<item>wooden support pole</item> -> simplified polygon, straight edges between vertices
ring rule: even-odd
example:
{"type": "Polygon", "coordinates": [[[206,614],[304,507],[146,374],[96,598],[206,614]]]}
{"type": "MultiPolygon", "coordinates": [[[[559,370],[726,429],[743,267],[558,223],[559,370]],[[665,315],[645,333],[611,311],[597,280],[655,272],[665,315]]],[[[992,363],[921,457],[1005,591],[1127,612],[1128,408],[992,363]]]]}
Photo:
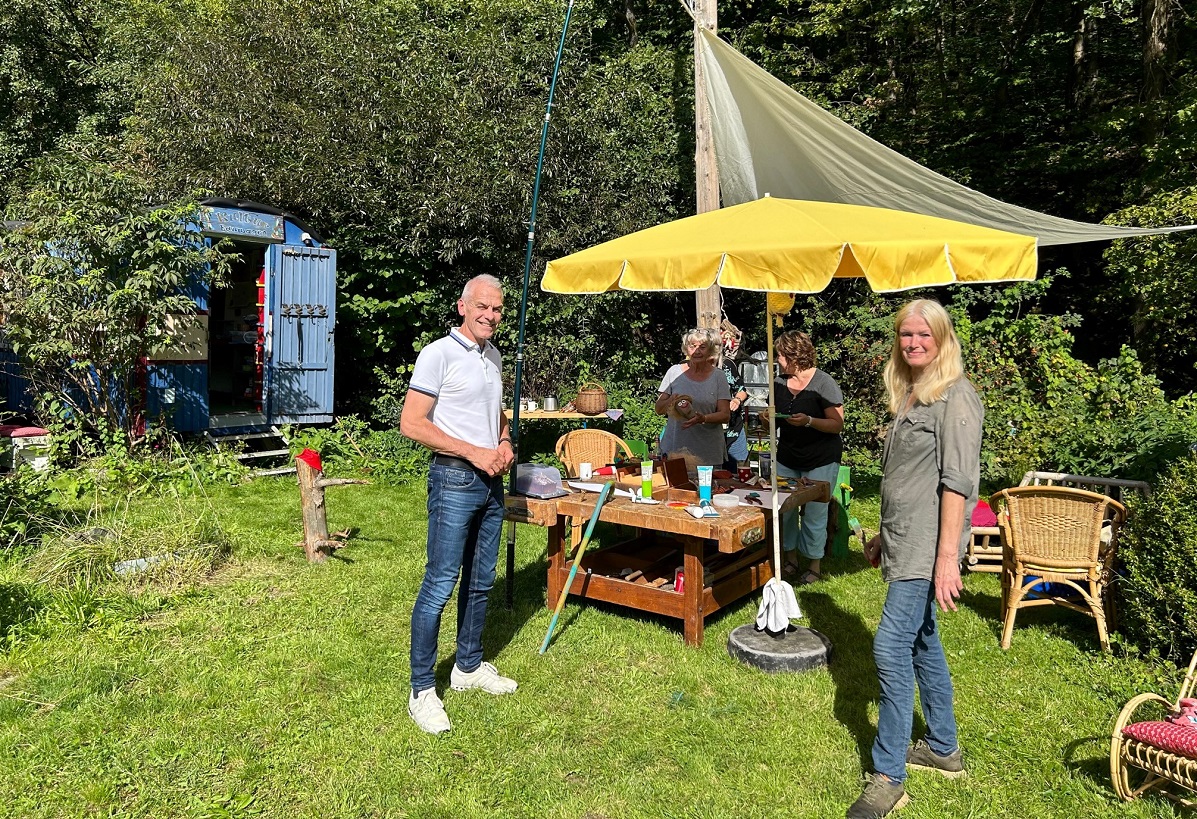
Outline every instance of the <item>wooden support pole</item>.
{"type": "MultiPolygon", "coordinates": [[[[349,529],[329,536],[325,504],[325,487],[369,482],[356,479],[324,479],[318,456],[313,457],[296,457],[297,478],[300,491],[304,538],[301,544],[310,562],[322,562],[335,551],[343,547],[349,535],[349,529]]],[[[304,456],[311,451],[305,450],[304,456]]]]}
{"type": "MultiPolygon", "coordinates": [[[[699,55],[702,47],[700,26],[704,25],[712,31],[717,31],[717,0],[694,0],[693,6],[697,20],[694,31],[695,119],[696,213],[703,213],[719,209],[719,194],[718,173],[715,159],[706,84],[699,55]]],[[[696,293],[696,327],[719,329],[721,314],[721,297],[719,285],[715,284],[705,290],[696,293]]]]}

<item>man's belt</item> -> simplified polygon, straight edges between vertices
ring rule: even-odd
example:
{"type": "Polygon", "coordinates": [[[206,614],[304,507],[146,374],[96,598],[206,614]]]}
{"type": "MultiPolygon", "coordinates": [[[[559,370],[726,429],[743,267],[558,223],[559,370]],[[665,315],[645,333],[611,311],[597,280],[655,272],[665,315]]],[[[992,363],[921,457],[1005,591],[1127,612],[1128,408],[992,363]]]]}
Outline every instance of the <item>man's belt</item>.
{"type": "Polygon", "coordinates": [[[482,470],[480,470],[467,460],[453,456],[438,453],[433,455],[432,459],[432,463],[443,466],[467,470],[482,473],[482,470]]]}

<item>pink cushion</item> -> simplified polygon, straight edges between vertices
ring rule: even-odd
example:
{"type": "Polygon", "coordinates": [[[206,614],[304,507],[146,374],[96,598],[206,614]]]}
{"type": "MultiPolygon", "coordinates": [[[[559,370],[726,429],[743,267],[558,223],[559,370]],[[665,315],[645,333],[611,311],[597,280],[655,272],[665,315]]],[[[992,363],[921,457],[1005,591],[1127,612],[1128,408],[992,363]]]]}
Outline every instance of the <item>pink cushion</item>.
{"type": "Polygon", "coordinates": [[[1188,758],[1197,759],[1197,728],[1184,726],[1160,721],[1151,721],[1131,724],[1122,729],[1123,737],[1134,739],[1162,750],[1188,758]]]}
{"type": "Polygon", "coordinates": [[[32,426],[0,425],[0,437],[12,438],[44,436],[49,434],[48,430],[38,427],[32,426]]]}
{"type": "Polygon", "coordinates": [[[972,514],[971,521],[971,526],[980,527],[996,527],[998,523],[997,517],[988,502],[982,500],[978,502],[972,514]]]}

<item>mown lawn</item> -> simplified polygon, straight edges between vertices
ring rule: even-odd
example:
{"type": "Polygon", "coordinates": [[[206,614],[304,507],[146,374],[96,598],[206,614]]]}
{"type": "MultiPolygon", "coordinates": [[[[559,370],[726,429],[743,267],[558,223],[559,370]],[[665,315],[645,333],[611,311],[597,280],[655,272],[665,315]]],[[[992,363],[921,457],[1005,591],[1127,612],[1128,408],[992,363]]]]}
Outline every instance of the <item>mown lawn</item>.
{"type": "MultiPolygon", "coordinates": [[[[439,739],[420,733],[407,718],[409,614],[423,570],[423,489],[360,485],[329,492],[330,527],[358,530],[339,560],[315,567],[302,560],[297,492],[291,480],[265,479],[180,500],[140,499],[121,513],[128,527],[183,520],[213,509],[234,547],[232,558],[203,584],[142,605],[114,602],[82,605],[74,618],[42,610],[40,630],[15,626],[0,664],[0,812],[7,816],[518,817],[838,817],[857,794],[872,738],[877,692],[870,647],[885,588],[856,549],[848,561],[829,561],[827,581],[798,593],[810,625],[828,635],[836,648],[830,670],[773,677],[737,663],[724,650],[729,631],[753,619],[759,599],[753,596],[709,620],[703,648],[686,648],[678,625],[611,606],[569,604],[548,654],[537,654],[546,626],[543,530],[520,526],[515,609],[504,610],[499,577],[486,636],[488,658],[521,683],[516,696],[494,698],[474,692],[443,694],[455,729],[439,739]]],[[[1114,797],[1108,774],[1109,727],[1123,702],[1145,685],[1173,694],[1156,671],[1135,660],[1100,655],[1091,621],[1065,611],[1022,613],[1011,652],[998,649],[998,583],[995,575],[970,575],[960,612],[942,618],[969,777],[955,782],[916,772],[907,786],[914,799],[902,817],[1149,817],[1173,815],[1171,805],[1155,797],[1125,805],[1114,797]]],[[[0,595],[26,595],[23,567],[10,560],[0,573],[0,595]]],[[[447,689],[456,614],[450,609],[443,632],[439,686],[447,689]]],[[[875,524],[876,499],[865,496],[855,509],[875,524]]]]}

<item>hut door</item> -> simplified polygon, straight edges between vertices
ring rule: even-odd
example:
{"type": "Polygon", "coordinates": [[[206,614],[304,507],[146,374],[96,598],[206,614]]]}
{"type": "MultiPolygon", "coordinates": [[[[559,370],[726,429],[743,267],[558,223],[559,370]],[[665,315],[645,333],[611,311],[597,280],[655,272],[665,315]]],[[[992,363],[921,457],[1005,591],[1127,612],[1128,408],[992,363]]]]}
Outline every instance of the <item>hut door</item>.
{"type": "Polygon", "coordinates": [[[333,421],[333,383],[336,271],[336,255],[334,250],[298,245],[271,245],[268,250],[269,358],[267,378],[268,403],[271,423],[320,423],[333,421]]]}

